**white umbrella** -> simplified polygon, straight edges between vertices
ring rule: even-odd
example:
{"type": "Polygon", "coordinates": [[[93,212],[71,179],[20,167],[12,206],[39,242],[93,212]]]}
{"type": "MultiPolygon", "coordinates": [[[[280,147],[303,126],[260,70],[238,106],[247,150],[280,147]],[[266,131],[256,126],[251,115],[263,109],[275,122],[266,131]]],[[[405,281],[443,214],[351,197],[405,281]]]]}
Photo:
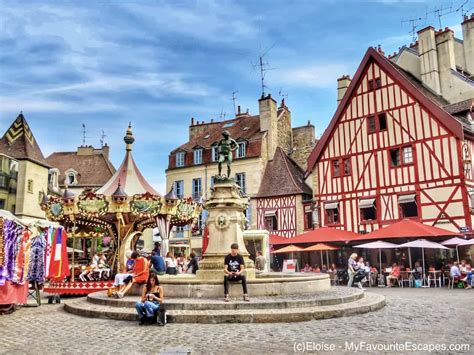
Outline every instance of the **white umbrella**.
{"type": "Polygon", "coordinates": [[[434,242],[426,240],[427,239],[418,239],[413,241],[402,244],[398,247],[405,247],[410,248],[412,247],[417,248],[421,248],[422,250],[422,261],[423,277],[425,274],[425,266],[424,249],[428,248],[429,249],[448,249],[448,248],[439,243],[434,242]]]}
{"type": "Polygon", "coordinates": [[[456,248],[457,260],[459,264],[459,255],[458,246],[467,240],[458,237],[454,237],[440,243],[441,244],[445,246],[455,246],[456,248]]]}
{"type": "Polygon", "coordinates": [[[382,266],[381,249],[389,249],[398,248],[399,246],[395,244],[379,240],[377,241],[362,244],[354,247],[355,248],[377,249],[379,249],[379,268],[380,276],[382,273],[382,266]]]}
{"type": "Polygon", "coordinates": [[[471,240],[463,240],[463,242],[457,245],[460,246],[465,246],[474,245],[474,239],[469,239],[471,240]]]}

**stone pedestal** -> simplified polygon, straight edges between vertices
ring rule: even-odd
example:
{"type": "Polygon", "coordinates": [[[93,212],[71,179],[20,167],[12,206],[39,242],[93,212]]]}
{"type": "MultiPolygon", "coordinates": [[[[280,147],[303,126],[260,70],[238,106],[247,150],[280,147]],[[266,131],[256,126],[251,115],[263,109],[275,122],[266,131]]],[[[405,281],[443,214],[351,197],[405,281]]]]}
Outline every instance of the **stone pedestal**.
{"type": "Polygon", "coordinates": [[[233,179],[223,178],[216,176],[213,190],[210,198],[204,206],[208,212],[208,217],[206,223],[209,233],[209,241],[204,258],[200,263],[197,278],[201,280],[223,280],[224,274],[224,257],[230,253],[230,247],[233,242],[239,244],[239,253],[244,257],[245,265],[245,274],[248,279],[254,279],[255,275],[254,262],[249,258],[249,254],[245,247],[243,232],[245,224],[245,212],[248,205],[248,199],[240,196],[239,191],[239,187],[233,179]]]}

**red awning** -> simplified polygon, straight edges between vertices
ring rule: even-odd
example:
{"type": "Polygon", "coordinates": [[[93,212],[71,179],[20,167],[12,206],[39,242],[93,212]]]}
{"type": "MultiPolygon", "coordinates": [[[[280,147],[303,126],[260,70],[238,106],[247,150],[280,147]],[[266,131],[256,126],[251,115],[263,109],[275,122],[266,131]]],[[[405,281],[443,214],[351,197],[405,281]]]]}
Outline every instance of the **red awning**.
{"type": "Polygon", "coordinates": [[[294,237],[288,238],[274,235],[270,235],[270,244],[274,245],[285,244],[299,244],[308,243],[331,242],[343,242],[360,239],[360,235],[356,233],[328,227],[322,227],[306,232],[294,237]]]}
{"type": "Polygon", "coordinates": [[[400,238],[413,238],[436,237],[441,237],[458,236],[461,234],[440,228],[431,226],[416,221],[405,219],[367,234],[359,236],[359,240],[379,239],[400,238]]]}

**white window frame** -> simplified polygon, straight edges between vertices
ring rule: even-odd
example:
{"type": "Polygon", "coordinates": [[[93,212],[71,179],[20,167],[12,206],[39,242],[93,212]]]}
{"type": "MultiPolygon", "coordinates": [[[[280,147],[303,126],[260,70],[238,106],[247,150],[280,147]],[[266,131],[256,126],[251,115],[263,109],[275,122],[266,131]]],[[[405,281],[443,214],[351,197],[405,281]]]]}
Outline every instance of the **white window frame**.
{"type": "Polygon", "coordinates": [[[244,173],[236,173],[235,177],[236,181],[240,188],[242,193],[246,193],[246,174],[244,173]],[[240,180],[240,184],[239,182],[240,180]]]}
{"type": "Polygon", "coordinates": [[[202,160],[203,150],[202,148],[196,148],[198,149],[194,149],[193,153],[193,157],[194,165],[197,165],[202,164],[202,160]]]}
{"type": "Polygon", "coordinates": [[[195,200],[199,199],[202,194],[202,179],[200,178],[196,178],[192,180],[192,196],[195,200]],[[197,187],[199,188],[196,188],[197,187]]]}
{"type": "Polygon", "coordinates": [[[184,194],[184,182],[183,180],[179,180],[174,182],[174,189],[175,195],[179,198],[183,198],[184,194]]]}
{"type": "Polygon", "coordinates": [[[402,147],[402,154],[403,164],[412,164],[413,162],[413,150],[412,146],[404,146],[406,147],[402,147]],[[406,160],[407,155],[409,157],[409,160],[406,160]],[[409,154],[408,152],[409,149],[409,154]],[[407,150],[407,154],[406,153],[407,150]]]}
{"type": "Polygon", "coordinates": [[[246,157],[246,146],[247,142],[245,141],[242,141],[238,142],[238,148],[236,151],[236,158],[242,158],[246,157]]]}
{"type": "Polygon", "coordinates": [[[182,167],[184,166],[185,156],[185,152],[177,152],[176,155],[176,167],[182,167]]]}
{"type": "Polygon", "coordinates": [[[212,145],[211,147],[211,151],[212,161],[214,162],[218,161],[219,154],[218,151],[218,146],[216,145],[212,145]]]}

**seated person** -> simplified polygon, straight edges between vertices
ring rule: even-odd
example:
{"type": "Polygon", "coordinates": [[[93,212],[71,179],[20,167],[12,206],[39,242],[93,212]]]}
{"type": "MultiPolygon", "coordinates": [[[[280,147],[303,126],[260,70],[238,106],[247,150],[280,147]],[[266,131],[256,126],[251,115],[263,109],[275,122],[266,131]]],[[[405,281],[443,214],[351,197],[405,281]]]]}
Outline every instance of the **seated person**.
{"type": "Polygon", "coordinates": [[[245,265],[243,257],[238,253],[238,244],[234,243],[231,246],[231,253],[226,256],[224,260],[224,284],[225,302],[229,302],[230,299],[228,287],[229,287],[229,282],[235,282],[242,281],[243,293],[243,297],[244,301],[249,301],[249,297],[247,289],[246,276],[241,274],[245,270],[245,265]]]}
{"type": "Polygon", "coordinates": [[[131,257],[132,252],[131,251],[127,251],[126,253],[127,261],[125,265],[122,273],[119,273],[115,275],[115,277],[113,287],[123,286],[124,282],[124,278],[125,279],[133,273],[134,261],[131,257]]]}
{"type": "Polygon", "coordinates": [[[465,271],[466,276],[462,279],[466,284],[466,288],[468,289],[472,288],[472,275],[473,277],[472,269],[470,264],[466,264],[465,271]]]}
{"type": "Polygon", "coordinates": [[[327,273],[328,272],[327,268],[325,264],[323,264],[321,270],[322,273],[327,273]]]}
{"type": "Polygon", "coordinates": [[[187,273],[191,273],[196,274],[199,269],[199,262],[198,258],[194,252],[191,252],[190,256],[190,260],[186,267],[187,273]]]}
{"type": "Polygon", "coordinates": [[[263,255],[261,251],[259,251],[261,250],[257,251],[257,254],[255,262],[255,267],[258,272],[264,272],[266,269],[266,259],[263,255]]]}
{"type": "Polygon", "coordinates": [[[392,268],[389,275],[386,277],[387,283],[387,287],[391,287],[392,285],[392,281],[394,280],[398,280],[400,277],[401,270],[397,263],[392,264],[392,268]]]}
{"type": "Polygon", "coordinates": [[[166,255],[165,261],[166,265],[166,274],[172,275],[176,275],[177,274],[177,270],[176,261],[172,253],[170,252],[169,251],[166,255]]]}
{"type": "Polygon", "coordinates": [[[332,272],[336,272],[337,270],[337,268],[335,264],[333,262],[330,266],[329,270],[327,271],[332,272]]]}
{"type": "MultiPolygon", "coordinates": [[[[156,319],[156,315],[164,298],[164,293],[163,289],[159,284],[158,276],[152,272],[143,291],[143,293],[140,301],[136,302],[135,307],[140,318],[140,325],[149,325],[155,323],[155,321],[161,326],[165,325],[161,321],[156,319]]],[[[156,251],[151,252],[156,254],[156,251]]]]}
{"type": "Polygon", "coordinates": [[[316,265],[312,268],[312,272],[319,273],[321,271],[318,265],[316,265]]]}
{"type": "Polygon", "coordinates": [[[466,272],[466,262],[463,258],[463,260],[461,260],[459,267],[461,274],[465,274],[466,272]]]}
{"type": "Polygon", "coordinates": [[[419,261],[416,261],[414,267],[412,271],[413,271],[413,277],[415,280],[419,280],[422,279],[423,274],[423,270],[421,266],[419,261]]]}
{"type": "Polygon", "coordinates": [[[457,284],[461,278],[461,272],[459,268],[458,263],[456,260],[451,267],[450,272],[450,276],[453,280],[453,284],[457,284]]]}
{"type": "Polygon", "coordinates": [[[155,274],[160,275],[164,275],[166,271],[166,266],[165,261],[161,255],[157,254],[157,252],[153,250],[151,254],[152,255],[150,261],[150,271],[155,274]]]}
{"type": "Polygon", "coordinates": [[[98,266],[99,278],[101,280],[105,280],[109,279],[110,275],[110,267],[107,263],[107,260],[105,255],[103,254],[105,253],[100,252],[99,254],[98,252],[99,260],[98,266]]]}
{"type": "Polygon", "coordinates": [[[304,268],[303,268],[302,272],[312,272],[312,268],[309,264],[305,264],[304,268]]]}
{"type": "Polygon", "coordinates": [[[145,283],[148,279],[149,273],[149,269],[147,260],[143,257],[139,255],[137,251],[132,251],[131,257],[135,262],[132,275],[130,275],[124,279],[124,285],[119,288],[121,289],[117,292],[114,292],[113,295],[118,298],[123,298],[125,294],[129,291],[133,284],[138,283],[145,283]]]}

